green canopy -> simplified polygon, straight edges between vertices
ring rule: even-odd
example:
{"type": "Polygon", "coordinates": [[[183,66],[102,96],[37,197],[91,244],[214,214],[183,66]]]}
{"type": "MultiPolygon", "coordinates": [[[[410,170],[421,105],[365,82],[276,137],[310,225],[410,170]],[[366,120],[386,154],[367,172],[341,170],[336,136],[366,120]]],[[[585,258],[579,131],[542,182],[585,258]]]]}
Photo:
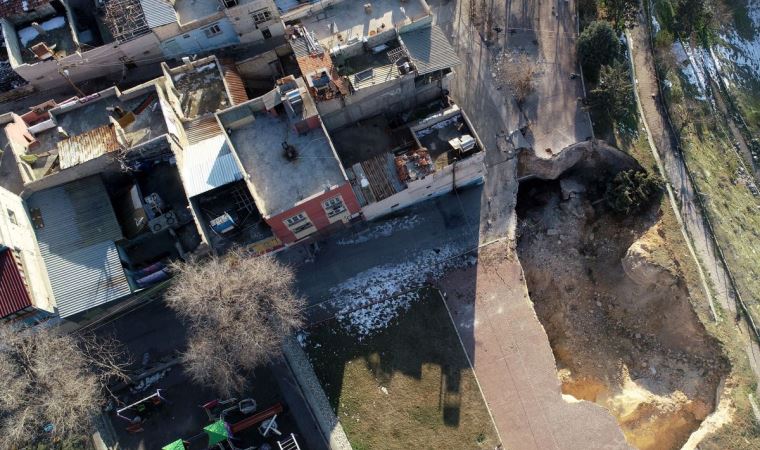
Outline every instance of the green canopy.
{"type": "Polygon", "coordinates": [[[175,441],[162,447],[162,450],[185,450],[185,446],[183,440],[179,439],[175,441]]]}
{"type": "Polygon", "coordinates": [[[210,447],[218,443],[227,440],[228,434],[225,424],[223,420],[218,420],[218,421],[209,425],[204,427],[204,431],[208,434],[209,440],[208,446],[210,447]]]}

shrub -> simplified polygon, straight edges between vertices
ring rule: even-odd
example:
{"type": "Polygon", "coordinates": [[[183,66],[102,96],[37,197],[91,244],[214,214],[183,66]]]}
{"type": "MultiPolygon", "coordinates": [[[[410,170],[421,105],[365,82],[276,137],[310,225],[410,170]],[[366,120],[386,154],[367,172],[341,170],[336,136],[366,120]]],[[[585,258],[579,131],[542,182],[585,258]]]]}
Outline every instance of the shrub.
{"type": "Polygon", "coordinates": [[[650,172],[632,169],[619,172],[607,186],[605,197],[607,205],[615,212],[627,215],[638,213],[663,189],[660,181],[650,172]]]}
{"type": "Polygon", "coordinates": [[[577,43],[577,50],[579,60],[585,75],[589,80],[593,82],[597,81],[601,66],[605,65],[609,65],[616,60],[620,53],[620,43],[614,30],[609,22],[603,21],[593,21],[581,34],[577,43]]]}

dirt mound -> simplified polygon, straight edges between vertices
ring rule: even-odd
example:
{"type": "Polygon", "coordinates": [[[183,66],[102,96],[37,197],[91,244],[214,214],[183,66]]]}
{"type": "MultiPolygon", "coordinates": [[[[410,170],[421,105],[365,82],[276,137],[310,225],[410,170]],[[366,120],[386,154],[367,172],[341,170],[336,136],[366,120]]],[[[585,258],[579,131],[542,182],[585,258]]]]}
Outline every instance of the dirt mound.
{"type": "Polygon", "coordinates": [[[628,277],[637,284],[643,287],[648,287],[652,289],[663,288],[667,288],[677,283],[677,274],[673,273],[671,269],[659,262],[655,252],[661,251],[664,246],[663,239],[656,233],[656,226],[649,230],[629,247],[625,255],[622,259],[622,267],[628,277]]]}
{"type": "Polygon", "coordinates": [[[577,171],[558,181],[530,181],[522,183],[518,197],[518,250],[535,310],[549,337],[558,367],[564,394],[603,405],[616,417],[630,444],[642,449],[673,449],[682,446],[714,407],[716,388],[727,367],[717,345],[707,334],[691,307],[688,290],[660,229],[656,206],[637,217],[620,218],[611,214],[602,200],[604,182],[597,177],[590,181],[577,171]]]}

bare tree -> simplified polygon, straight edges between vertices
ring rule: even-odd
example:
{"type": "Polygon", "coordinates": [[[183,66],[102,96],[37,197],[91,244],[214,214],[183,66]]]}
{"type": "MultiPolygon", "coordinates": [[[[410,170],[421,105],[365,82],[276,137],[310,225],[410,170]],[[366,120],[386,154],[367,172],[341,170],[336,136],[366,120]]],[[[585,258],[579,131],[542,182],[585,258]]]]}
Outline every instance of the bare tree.
{"type": "Polygon", "coordinates": [[[105,394],[109,382],[118,379],[127,380],[124,370],[127,362],[116,341],[58,334],[55,330],[47,327],[23,328],[2,324],[0,328],[0,378],[4,386],[0,390],[0,448],[19,448],[38,442],[50,442],[81,437],[92,430],[92,420],[107,400],[105,394]]]}
{"type": "Polygon", "coordinates": [[[534,89],[535,62],[525,53],[521,53],[513,58],[509,57],[503,53],[497,61],[496,70],[498,81],[507,85],[514,96],[517,103],[521,106],[534,89]]]}
{"type": "Polygon", "coordinates": [[[212,257],[203,261],[179,262],[173,265],[174,281],[166,296],[167,304],[188,322],[189,328],[189,342],[184,358],[188,372],[196,382],[215,388],[220,394],[229,395],[242,392],[247,386],[247,373],[279,356],[283,340],[303,324],[303,300],[294,293],[294,277],[292,271],[269,256],[254,257],[236,249],[223,257],[212,257]]]}

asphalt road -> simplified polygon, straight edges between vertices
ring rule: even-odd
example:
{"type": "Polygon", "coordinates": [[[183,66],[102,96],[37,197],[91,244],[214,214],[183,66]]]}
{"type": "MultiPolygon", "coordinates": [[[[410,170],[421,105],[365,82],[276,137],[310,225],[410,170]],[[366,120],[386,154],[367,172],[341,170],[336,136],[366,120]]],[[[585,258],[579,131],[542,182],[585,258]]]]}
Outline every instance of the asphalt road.
{"type": "Polygon", "coordinates": [[[295,267],[298,290],[307,298],[309,317],[318,320],[345,306],[346,290],[358,295],[369,292],[370,297],[379,300],[382,295],[374,292],[379,288],[385,289],[388,296],[427,281],[427,275],[440,270],[440,266],[452,257],[477,248],[483,186],[474,186],[441,196],[400,211],[394,215],[370,222],[360,223],[350,229],[330,235],[316,242],[317,250],[312,252],[308,246],[300,246],[278,253],[278,259],[295,267]]]}

